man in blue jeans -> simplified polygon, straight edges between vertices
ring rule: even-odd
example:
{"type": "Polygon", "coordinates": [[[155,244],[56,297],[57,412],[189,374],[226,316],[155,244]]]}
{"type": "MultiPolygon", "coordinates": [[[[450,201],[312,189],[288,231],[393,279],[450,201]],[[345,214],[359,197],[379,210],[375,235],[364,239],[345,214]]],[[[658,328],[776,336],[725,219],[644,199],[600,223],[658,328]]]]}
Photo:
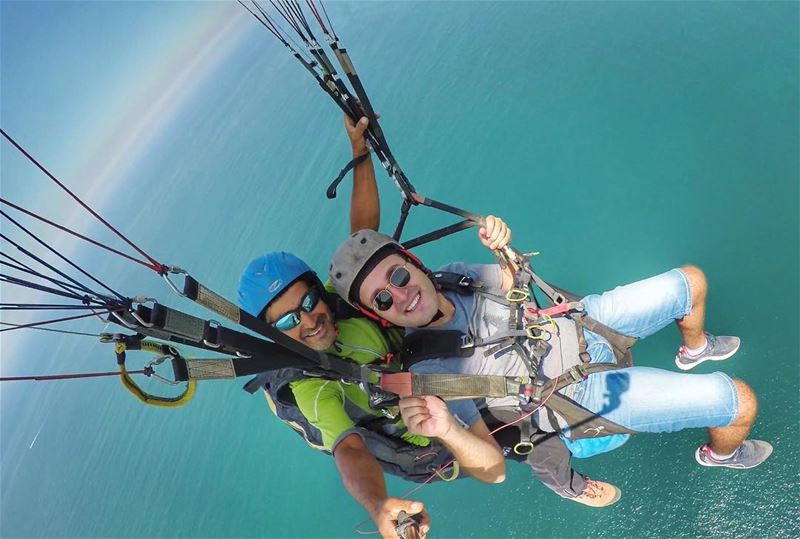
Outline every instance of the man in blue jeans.
{"type": "MultiPolygon", "coordinates": [[[[719,466],[742,469],[755,467],[771,455],[772,447],[768,442],[746,439],[758,411],[754,392],[745,383],[718,372],[701,376],[644,367],[631,367],[596,373],[558,392],[595,414],[636,432],[670,432],[688,428],[708,428],[709,441],[696,449],[695,458],[702,466],[719,466]]],[[[391,238],[373,231],[359,231],[338,248],[329,273],[338,293],[362,311],[414,332],[416,327],[428,330],[456,330],[479,341],[508,328],[508,302],[476,299],[477,295],[436,288],[428,270],[391,238]]],[[[646,338],[675,320],[684,339],[675,361],[683,371],[708,360],[717,361],[729,358],[739,349],[739,338],[714,336],[704,331],[706,281],[702,271],[692,265],[684,267],[598,295],[589,295],[582,300],[587,315],[629,337],[646,338]]],[[[611,505],[620,498],[620,490],[610,484],[585,478],[569,467],[569,453],[558,437],[550,437],[549,446],[532,464],[535,474],[550,488],[563,497],[594,507],[611,505]]],[[[421,361],[412,366],[412,372],[524,376],[530,373],[517,348],[496,353],[478,348],[468,357],[443,357],[421,361]]],[[[504,297],[513,285],[513,270],[495,265],[452,264],[440,270],[464,274],[482,283],[485,297],[504,297]]],[[[479,408],[485,406],[489,411],[513,408],[519,403],[514,397],[448,401],[448,408],[468,427],[482,421],[479,408]]],[[[482,243],[491,250],[500,250],[510,242],[511,232],[502,220],[489,216],[479,234],[482,243]]],[[[587,329],[585,335],[587,351],[593,364],[615,361],[609,341],[587,329]]],[[[542,408],[533,418],[539,429],[552,432],[564,432],[568,425],[542,408]]],[[[541,363],[544,369],[555,360],[562,349],[555,345],[541,363]]],[[[553,324],[552,343],[563,342],[559,327],[553,324]]]]}

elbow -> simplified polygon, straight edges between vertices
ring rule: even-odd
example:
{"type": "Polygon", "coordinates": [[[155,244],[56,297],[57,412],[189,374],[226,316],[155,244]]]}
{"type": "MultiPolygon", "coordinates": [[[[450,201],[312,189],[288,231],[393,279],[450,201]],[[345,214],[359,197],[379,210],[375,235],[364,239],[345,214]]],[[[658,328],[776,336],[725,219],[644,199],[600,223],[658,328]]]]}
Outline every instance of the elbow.
{"type": "Polygon", "coordinates": [[[495,475],[494,479],[490,483],[497,484],[502,483],[506,480],[506,475],[505,466],[503,465],[501,471],[495,475]]]}
{"type": "Polygon", "coordinates": [[[506,474],[503,472],[495,477],[492,481],[487,481],[492,484],[498,484],[504,482],[506,478],[506,474]]]}
{"type": "Polygon", "coordinates": [[[503,460],[494,466],[486,470],[482,480],[486,483],[491,484],[498,484],[504,482],[506,478],[506,470],[505,461],[503,460]]]}

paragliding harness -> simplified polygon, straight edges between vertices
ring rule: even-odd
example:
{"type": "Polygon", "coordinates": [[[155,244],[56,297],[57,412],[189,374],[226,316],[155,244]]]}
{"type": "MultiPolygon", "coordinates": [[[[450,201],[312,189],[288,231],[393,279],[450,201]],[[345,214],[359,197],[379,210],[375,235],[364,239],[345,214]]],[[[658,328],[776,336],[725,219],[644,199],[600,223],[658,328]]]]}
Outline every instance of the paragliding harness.
{"type": "MultiPolygon", "coordinates": [[[[393,475],[415,482],[426,482],[434,473],[440,479],[449,481],[459,477],[457,462],[446,474],[439,470],[452,459],[451,455],[441,444],[432,440],[429,446],[419,446],[404,441],[398,436],[386,434],[383,427],[395,426],[397,419],[396,415],[389,413],[387,408],[381,408],[388,411],[383,416],[361,422],[355,426],[354,431],[361,437],[369,451],[378,461],[384,471],[393,475]]],[[[300,410],[291,391],[290,384],[297,380],[308,378],[312,374],[302,369],[289,368],[262,373],[251,380],[243,388],[251,394],[262,388],[270,407],[278,418],[293,429],[314,449],[330,454],[324,447],[320,431],[309,422],[300,410]]]]}
{"type": "MultiPolygon", "coordinates": [[[[493,301],[509,307],[508,328],[484,339],[455,330],[421,329],[407,336],[399,356],[404,370],[425,359],[449,357],[466,357],[482,352],[486,357],[514,350],[526,365],[531,380],[520,385],[519,408],[524,412],[544,403],[544,418],[540,418],[539,428],[548,432],[557,432],[568,427],[564,434],[571,441],[617,434],[630,434],[635,432],[606,419],[580,406],[558,391],[584,380],[594,373],[630,367],[634,363],[630,350],[637,339],[621,334],[588,316],[578,296],[550,285],[533,272],[525,256],[510,250],[511,263],[516,265],[514,288],[506,295],[494,293],[467,275],[435,271],[431,276],[438,290],[476,296],[476,311],[484,301],[493,301]],[[584,330],[589,330],[609,342],[615,358],[615,363],[591,363],[586,344],[584,330]],[[559,339],[563,364],[554,366],[547,356],[553,347],[551,339],[559,339]],[[532,292],[535,285],[552,303],[552,307],[542,308],[532,292]]],[[[523,438],[532,434],[523,430],[523,438]]]]}
{"type": "MultiPolygon", "coordinates": [[[[386,394],[362,385],[370,396],[370,404],[381,411],[382,415],[357,423],[355,430],[386,472],[414,482],[426,482],[434,472],[440,479],[449,481],[459,477],[457,464],[445,475],[439,469],[453,458],[441,444],[432,440],[428,446],[418,446],[404,441],[399,437],[397,411],[389,406],[397,399],[386,399],[386,394]],[[395,435],[389,435],[386,431],[395,431],[395,435]]],[[[323,443],[321,432],[309,422],[299,408],[290,387],[291,382],[313,377],[337,381],[343,380],[333,373],[311,368],[298,368],[291,367],[261,373],[247,382],[243,389],[251,394],[262,389],[270,408],[278,418],[298,433],[310,447],[329,454],[323,443]]],[[[335,294],[325,293],[322,299],[329,305],[337,321],[363,316],[359,312],[335,294]]],[[[375,329],[381,332],[387,344],[394,342],[385,329],[375,324],[375,329]]]]}

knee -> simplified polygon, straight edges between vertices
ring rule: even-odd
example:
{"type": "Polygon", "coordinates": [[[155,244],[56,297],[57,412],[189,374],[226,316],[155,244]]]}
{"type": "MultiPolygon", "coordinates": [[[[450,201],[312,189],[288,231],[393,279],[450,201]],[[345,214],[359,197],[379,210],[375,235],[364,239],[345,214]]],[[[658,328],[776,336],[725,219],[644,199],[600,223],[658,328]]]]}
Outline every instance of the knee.
{"type": "Polygon", "coordinates": [[[757,413],[758,407],[756,395],[750,387],[744,382],[735,378],[733,381],[737,391],[738,407],[738,415],[734,423],[746,425],[751,425],[755,420],[757,413]]]}
{"type": "Polygon", "coordinates": [[[708,286],[706,277],[703,271],[699,267],[692,265],[683,265],[681,269],[688,281],[693,300],[704,299],[706,295],[708,286]]]}

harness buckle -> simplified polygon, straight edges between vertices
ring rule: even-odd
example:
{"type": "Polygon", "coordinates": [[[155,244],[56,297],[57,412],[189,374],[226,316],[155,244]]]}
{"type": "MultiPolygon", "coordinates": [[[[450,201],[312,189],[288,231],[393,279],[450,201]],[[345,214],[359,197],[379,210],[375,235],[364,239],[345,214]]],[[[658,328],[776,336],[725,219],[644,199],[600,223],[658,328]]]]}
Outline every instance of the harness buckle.
{"type": "Polygon", "coordinates": [[[513,288],[507,292],[506,296],[506,300],[511,303],[520,303],[526,301],[530,298],[530,292],[524,289],[520,288],[513,288]]]}
{"type": "Polygon", "coordinates": [[[571,380],[571,383],[579,382],[587,378],[588,376],[585,372],[582,365],[576,365],[567,370],[564,374],[571,380]]]}
{"type": "Polygon", "coordinates": [[[526,327],[525,330],[526,335],[529,340],[549,341],[551,334],[547,331],[545,327],[539,324],[533,324],[526,327]]]}
{"type": "Polygon", "coordinates": [[[513,448],[513,452],[518,455],[523,456],[528,455],[533,452],[534,448],[534,444],[530,441],[519,441],[513,448]]]}
{"type": "Polygon", "coordinates": [[[389,419],[396,419],[398,414],[391,409],[387,407],[382,407],[384,408],[380,408],[380,411],[383,416],[389,419]]]}
{"type": "MultiPolygon", "coordinates": [[[[206,330],[214,330],[218,329],[221,325],[218,321],[214,320],[208,320],[204,329],[204,334],[208,331],[206,330]]],[[[203,343],[207,346],[215,349],[220,348],[221,345],[216,342],[211,342],[210,340],[206,339],[204,335],[203,339],[202,338],[203,343]]]]}
{"type": "MultiPolygon", "coordinates": [[[[382,414],[386,415],[387,412],[382,411],[388,407],[393,405],[398,401],[398,396],[390,393],[379,390],[372,386],[364,387],[367,385],[362,382],[359,386],[369,394],[369,404],[371,408],[380,409],[382,414]]],[[[392,418],[396,417],[395,413],[394,416],[386,416],[392,418]]],[[[388,413],[393,413],[389,411],[388,413]]]]}

